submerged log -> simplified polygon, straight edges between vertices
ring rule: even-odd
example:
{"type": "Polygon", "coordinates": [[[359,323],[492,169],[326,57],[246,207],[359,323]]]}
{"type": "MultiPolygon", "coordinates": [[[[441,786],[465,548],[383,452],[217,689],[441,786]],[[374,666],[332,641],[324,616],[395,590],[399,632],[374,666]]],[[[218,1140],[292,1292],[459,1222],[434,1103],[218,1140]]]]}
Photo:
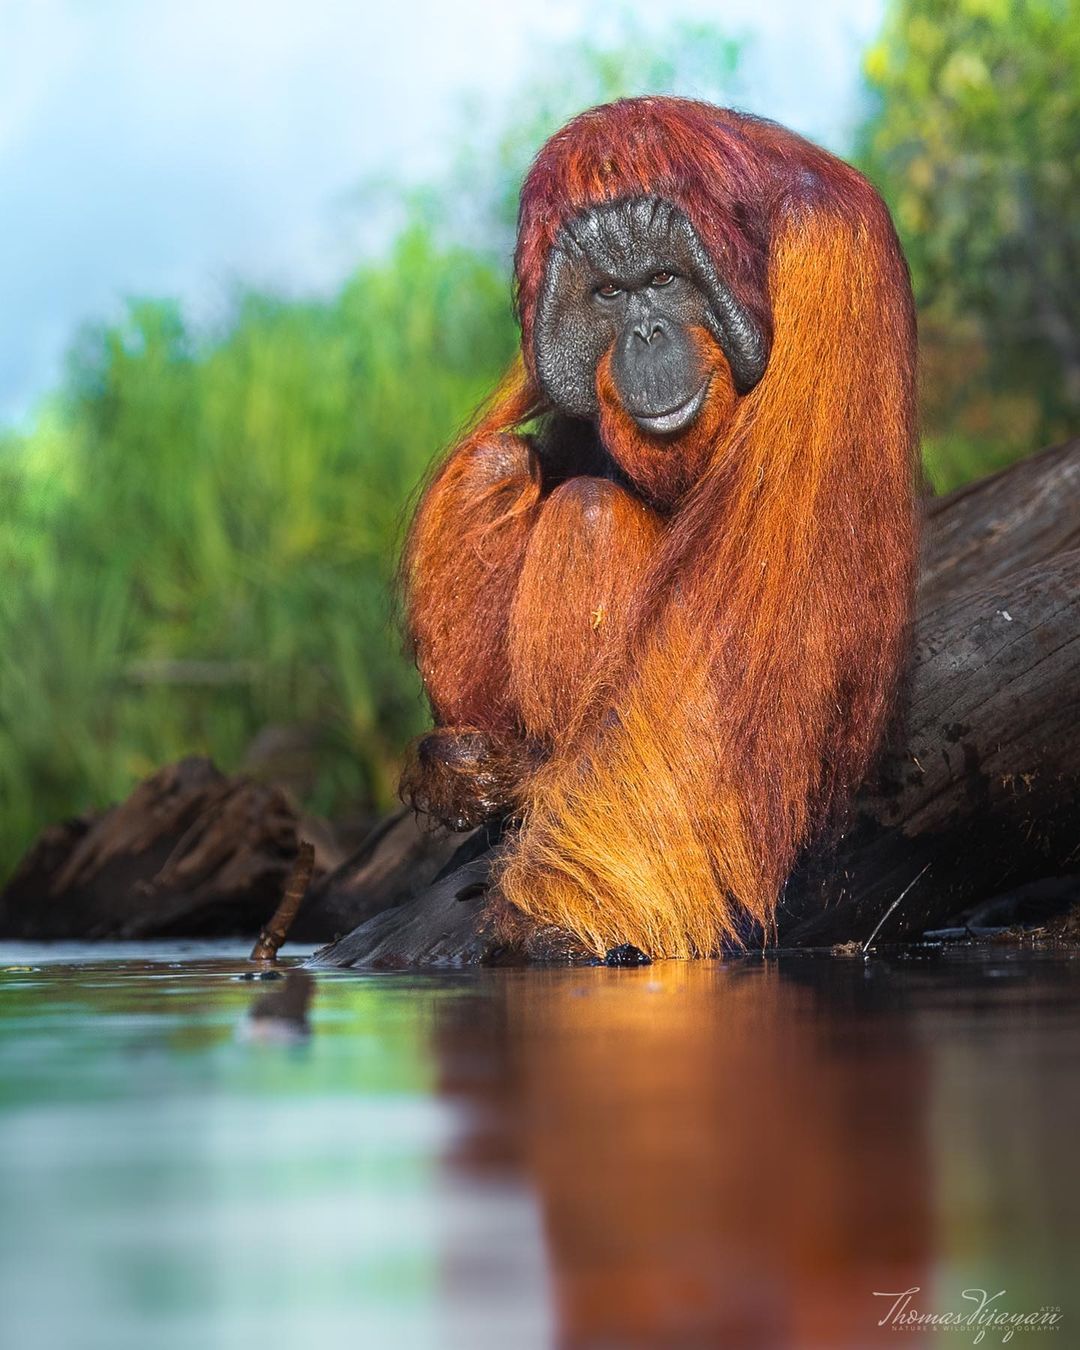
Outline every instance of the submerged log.
{"type": "MultiPolygon", "coordinates": [[[[1080,899],[1080,503],[1080,440],[1043,452],[995,476],[928,503],[916,633],[905,692],[903,724],[875,779],[857,798],[846,834],[801,863],[786,889],[778,916],[778,941],[785,946],[909,938],[946,923],[966,907],[1034,881],[1075,875],[1080,899]]],[[[387,967],[457,964],[507,959],[484,922],[484,888],[494,851],[471,842],[427,891],[365,921],[344,939],[316,955],[330,965],[387,967]]],[[[516,953],[521,959],[569,958],[574,952],[541,933],[533,949],[516,953]]]]}

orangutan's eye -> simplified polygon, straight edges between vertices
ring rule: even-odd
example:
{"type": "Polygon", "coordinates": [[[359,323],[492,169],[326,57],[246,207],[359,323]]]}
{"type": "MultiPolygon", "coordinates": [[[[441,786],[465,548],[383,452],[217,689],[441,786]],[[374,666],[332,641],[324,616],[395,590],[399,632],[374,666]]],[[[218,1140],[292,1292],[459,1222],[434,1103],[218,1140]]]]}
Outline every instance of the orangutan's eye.
{"type": "Polygon", "coordinates": [[[658,287],[663,287],[669,285],[674,279],[674,274],[666,270],[661,270],[651,276],[651,285],[658,287]]]}

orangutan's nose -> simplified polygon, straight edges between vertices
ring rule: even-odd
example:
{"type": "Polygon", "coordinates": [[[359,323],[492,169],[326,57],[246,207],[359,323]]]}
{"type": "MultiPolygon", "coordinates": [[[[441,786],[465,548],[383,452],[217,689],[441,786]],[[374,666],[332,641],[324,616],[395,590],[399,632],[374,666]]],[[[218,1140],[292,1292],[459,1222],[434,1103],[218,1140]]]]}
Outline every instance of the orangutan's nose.
{"type": "Polygon", "coordinates": [[[664,336],[664,327],[659,319],[641,319],[634,327],[633,332],[648,345],[652,343],[655,338],[664,336]]]}

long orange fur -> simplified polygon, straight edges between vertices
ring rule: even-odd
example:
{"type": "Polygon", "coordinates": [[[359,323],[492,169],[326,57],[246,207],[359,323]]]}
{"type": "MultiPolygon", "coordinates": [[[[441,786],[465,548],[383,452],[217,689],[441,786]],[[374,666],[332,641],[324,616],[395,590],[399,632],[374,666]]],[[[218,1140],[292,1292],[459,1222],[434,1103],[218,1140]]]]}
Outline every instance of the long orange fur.
{"type": "Polygon", "coordinates": [[[449,456],[421,502],[404,560],[410,634],[439,725],[477,727],[499,740],[538,746],[512,796],[521,821],[497,872],[507,931],[523,921],[566,928],[597,954],[626,941],[656,956],[703,956],[744,938],[751,923],[767,928],[795,858],[865,777],[890,712],[911,614],[916,548],[915,341],[909,281],[888,213],[870,185],[850,167],[776,125],[685,100],[636,98],[584,113],[543,147],[523,188],[517,265],[524,356],[477,426],[449,456]],[[656,449],[623,415],[600,363],[600,437],[636,490],[579,477],[545,494],[531,444],[515,428],[545,407],[531,370],[531,322],[546,257],[563,222],[592,203],[645,192],[668,197],[686,212],[726,281],[772,337],[768,366],[758,386],[738,400],[718,364],[705,413],[682,439],[656,449]]]}

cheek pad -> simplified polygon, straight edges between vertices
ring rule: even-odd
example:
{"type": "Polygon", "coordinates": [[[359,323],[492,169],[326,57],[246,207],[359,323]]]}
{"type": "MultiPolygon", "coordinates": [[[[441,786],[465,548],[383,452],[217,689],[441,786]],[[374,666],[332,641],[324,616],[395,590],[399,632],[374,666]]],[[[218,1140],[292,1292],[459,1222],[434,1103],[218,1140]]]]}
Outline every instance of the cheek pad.
{"type": "Polygon", "coordinates": [[[562,250],[557,247],[551,251],[538,301],[533,333],[533,345],[537,376],[546,395],[562,411],[575,416],[587,417],[597,413],[596,367],[615,335],[610,322],[591,310],[591,291],[588,281],[562,250]]]}
{"type": "Polygon", "coordinates": [[[672,212],[673,235],[678,241],[687,270],[708,301],[705,321],[726,355],[737,391],[745,394],[762,378],[768,359],[768,342],[754,319],[736,300],[731,290],[719,275],[711,258],[687,219],[681,212],[672,212]]]}

